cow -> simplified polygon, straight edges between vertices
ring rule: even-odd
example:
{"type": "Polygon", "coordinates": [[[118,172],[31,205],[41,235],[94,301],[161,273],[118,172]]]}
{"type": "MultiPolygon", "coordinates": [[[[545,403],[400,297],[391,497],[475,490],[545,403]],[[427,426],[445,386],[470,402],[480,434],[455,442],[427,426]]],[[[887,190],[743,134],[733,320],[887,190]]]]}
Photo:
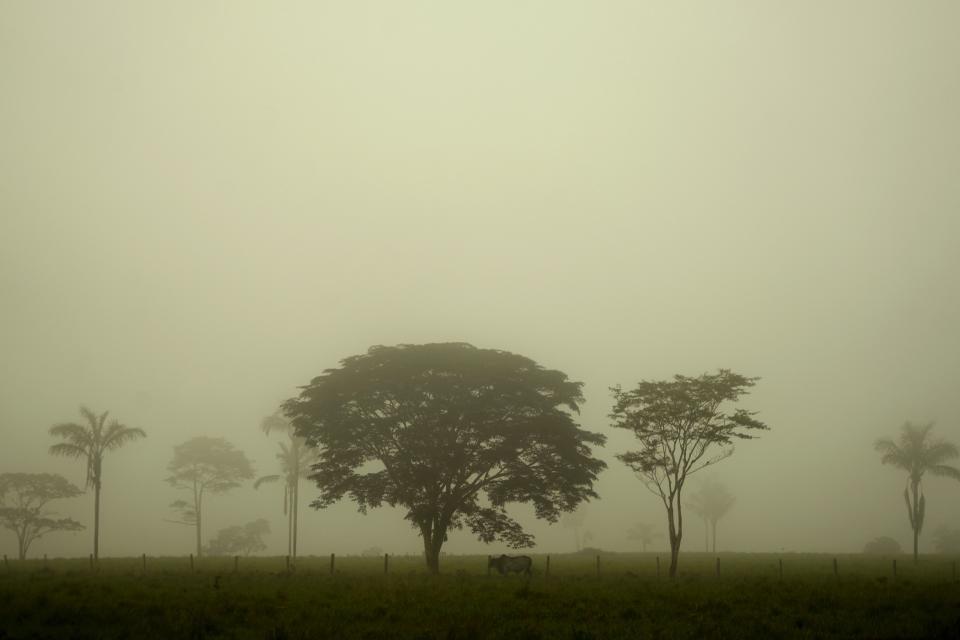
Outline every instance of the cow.
{"type": "Polygon", "coordinates": [[[531,576],[532,560],[529,556],[513,556],[501,555],[498,557],[489,556],[488,561],[488,568],[494,568],[502,575],[506,575],[511,572],[519,573],[523,573],[528,576],[531,576]]]}

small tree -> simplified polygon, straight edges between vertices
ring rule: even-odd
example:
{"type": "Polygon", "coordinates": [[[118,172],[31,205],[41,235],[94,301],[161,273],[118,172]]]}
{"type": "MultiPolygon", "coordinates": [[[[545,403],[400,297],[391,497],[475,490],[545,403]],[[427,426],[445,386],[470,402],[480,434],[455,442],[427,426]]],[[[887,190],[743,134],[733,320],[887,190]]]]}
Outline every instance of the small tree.
{"type": "Polygon", "coordinates": [[[0,526],[14,532],[18,541],[18,556],[21,560],[25,559],[30,546],[36,540],[51,532],[64,531],[78,531],[84,529],[83,525],[69,518],[54,519],[54,513],[46,510],[46,504],[53,500],[74,497],[82,494],[82,490],[70,483],[58,474],[2,473],[0,477],[0,526]]]}
{"type": "Polygon", "coordinates": [[[915,565],[918,560],[918,541],[924,523],[926,503],[922,490],[922,478],[928,472],[932,475],[960,480],[960,469],[945,463],[957,458],[960,454],[954,444],[941,440],[933,440],[930,434],[934,424],[930,423],[922,426],[907,422],[902,426],[899,444],[889,439],[877,439],[874,448],[882,454],[881,464],[889,464],[907,472],[907,485],[904,490],[904,498],[913,535],[913,557],[915,565]]]}
{"type": "Polygon", "coordinates": [[[318,459],[317,453],[314,449],[307,447],[304,438],[297,436],[291,423],[278,412],[263,419],[261,427],[265,434],[279,433],[287,436],[288,442],[278,442],[280,451],[275,456],[280,461],[281,474],[268,475],[257,479],[254,484],[255,489],[265,483],[284,481],[284,496],[283,511],[288,520],[288,555],[296,559],[297,554],[297,543],[299,492],[300,480],[308,476],[312,466],[318,459]]]}
{"type": "Polygon", "coordinates": [[[899,555],[903,552],[900,544],[893,538],[883,536],[874,539],[867,543],[864,548],[863,553],[869,555],[881,555],[886,556],[899,555]]]}
{"type": "Polygon", "coordinates": [[[938,553],[955,555],[960,553],[960,529],[956,529],[945,526],[941,526],[934,534],[934,540],[935,548],[938,553]]]}
{"type": "Polygon", "coordinates": [[[254,474],[252,465],[244,453],[222,438],[196,437],[174,448],[174,457],[167,467],[171,474],[166,480],[175,488],[189,492],[189,499],[172,502],[171,507],[179,511],[180,519],[171,522],[196,527],[196,553],[199,558],[202,553],[201,540],[203,499],[206,493],[220,494],[241,485],[241,481],[252,478],[254,474]]]}
{"type": "Polygon", "coordinates": [[[266,545],[263,540],[263,536],[269,534],[270,530],[269,522],[264,519],[259,519],[242,526],[232,526],[220,530],[215,538],[211,539],[205,550],[207,555],[212,556],[237,555],[242,554],[246,556],[266,549],[266,545]]]}
{"type": "Polygon", "coordinates": [[[655,530],[654,526],[649,523],[645,523],[641,522],[636,524],[627,531],[627,536],[628,540],[636,541],[640,542],[642,552],[646,552],[648,545],[652,544],[657,539],[661,537],[661,533],[655,530]]]}
{"type": "Polygon", "coordinates": [[[611,389],[615,402],[611,415],[614,427],[627,429],[633,432],[640,444],[640,449],[620,454],[616,457],[635,471],[647,489],[660,498],[666,510],[671,551],[670,578],[676,577],[679,552],[683,534],[682,492],[688,476],[732,455],[734,439],[751,439],[750,431],[767,429],[767,425],[753,418],[753,413],[739,408],[727,413],[722,407],[727,403],[737,402],[754,384],[757,378],[748,378],[721,368],[716,374],[705,374],[694,378],[677,375],[670,381],[646,381],[639,383],[635,389],[626,392],[618,386],[611,389]]]}
{"type": "Polygon", "coordinates": [[[99,558],[100,511],[103,459],[106,452],[117,449],[129,442],[146,437],[146,433],[140,428],[128,427],[114,420],[107,424],[108,411],[98,415],[86,407],[81,407],[80,412],[87,424],[69,423],[57,424],[49,429],[50,434],[65,441],[51,446],[48,451],[53,455],[85,460],[86,464],[86,487],[94,489],[94,535],[93,554],[95,559],[99,558]]]}
{"type": "MultiPolygon", "coordinates": [[[[712,551],[716,554],[716,533],[718,521],[727,514],[735,502],[735,498],[724,485],[714,480],[708,480],[702,484],[696,492],[691,495],[689,506],[699,515],[703,518],[707,536],[712,536],[712,551]]],[[[705,550],[710,551],[709,539],[705,550]]]]}
{"type": "Polygon", "coordinates": [[[298,398],[286,402],[285,411],[309,446],[319,448],[320,460],[312,476],[321,492],[313,507],[324,508],[349,495],[362,511],[385,504],[405,508],[407,520],[421,533],[428,571],[438,574],[441,549],[451,529],[469,528],[483,542],[502,540],[514,548],[531,546],[534,538],[505,512],[508,503],[532,503],[536,516],[551,522],[595,495],[592,484],[605,463],[592,457],[591,446],[603,444],[605,437],[579,428],[572,415],[582,402],[581,383],[571,381],[560,371],[544,369],[532,360],[511,353],[459,343],[373,347],[365,354],[345,359],[340,368],[328,370],[307,384],[298,398]]]}

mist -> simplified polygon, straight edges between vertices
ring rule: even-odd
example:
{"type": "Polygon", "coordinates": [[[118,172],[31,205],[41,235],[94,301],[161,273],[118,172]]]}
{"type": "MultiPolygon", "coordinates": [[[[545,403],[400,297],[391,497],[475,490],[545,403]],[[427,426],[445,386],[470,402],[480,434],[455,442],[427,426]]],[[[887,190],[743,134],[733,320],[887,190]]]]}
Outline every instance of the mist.
{"type": "MultiPolygon", "coordinates": [[[[0,12],[0,472],[53,472],[83,485],[84,465],[48,455],[50,425],[78,420],[81,404],[149,434],[105,457],[101,543],[103,556],[184,555],[192,551],[192,530],[165,521],[179,493],[164,481],[175,446],[198,434],[226,438],[252,458],[258,475],[276,472],[276,440],[261,433],[259,422],[321,372],[374,345],[460,341],[522,354],[585,383],[580,425],[609,439],[595,454],[606,461],[584,523],[603,550],[639,550],[626,533],[638,521],[666,527],[662,505],[615,456],[635,445],[630,433],[610,428],[611,386],[726,369],[762,378],[742,402],[771,428],[701,475],[723,482],[737,501],[718,529],[722,551],[859,551],[870,538],[889,535],[906,547],[912,535],[901,501],[905,475],[881,464],[872,444],[908,421],[935,421],[938,436],[960,443],[960,251],[960,41],[960,4],[947,1],[748,2],[525,2],[364,2],[5,2],[0,12]]],[[[375,545],[390,553],[420,553],[423,544],[400,510],[382,508],[361,515],[349,499],[323,511],[307,508],[317,489],[301,485],[300,554],[351,554],[375,545]]],[[[281,487],[247,485],[208,501],[204,535],[263,517],[272,523],[266,554],[285,552],[281,487]]],[[[30,555],[87,556],[92,534],[92,495],[50,504],[88,529],[37,540],[30,555]]],[[[930,477],[925,530],[960,526],[960,485],[930,477]]],[[[532,507],[510,509],[536,538],[538,552],[573,551],[572,531],[534,519],[532,507]]],[[[443,549],[450,553],[500,553],[458,530],[443,549]]],[[[701,550],[703,525],[690,517],[683,549],[701,550]]],[[[0,552],[15,554],[16,540],[4,530],[0,552]]]]}

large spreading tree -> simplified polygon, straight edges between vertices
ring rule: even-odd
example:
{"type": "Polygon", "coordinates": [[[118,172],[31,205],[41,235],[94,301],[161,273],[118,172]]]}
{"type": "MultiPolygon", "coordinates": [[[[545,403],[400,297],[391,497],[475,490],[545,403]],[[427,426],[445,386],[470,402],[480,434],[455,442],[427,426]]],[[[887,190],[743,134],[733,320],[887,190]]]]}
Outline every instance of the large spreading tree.
{"type": "Polygon", "coordinates": [[[922,489],[922,479],[927,474],[960,480],[960,469],[946,463],[960,456],[956,445],[947,441],[934,439],[931,435],[934,424],[917,425],[907,422],[902,426],[898,443],[888,439],[878,439],[875,444],[875,449],[882,454],[881,461],[907,472],[907,485],[904,490],[904,495],[909,521],[913,534],[913,555],[914,563],[918,562],[918,545],[925,518],[926,502],[922,489]]]}
{"type": "Polygon", "coordinates": [[[94,489],[94,529],[93,552],[95,560],[99,558],[100,521],[100,510],[103,469],[103,459],[107,451],[115,450],[132,441],[146,437],[146,433],[140,428],[126,426],[114,419],[107,423],[108,411],[98,415],[86,407],[81,407],[80,412],[86,423],[65,423],[53,425],[48,433],[64,441],[50,446],[49,451],[52,455],[62,456],[86,461],[86,487],[94,489]]]}
{"type": "Polygon", "coordinates": [[[242,481],[252,478],[254,474],[253,466],[242,450],[237,449],[225,439],[200,436],[187,441],[175,447],[173,459],[168,465],[169,476],[166,481],[175,488],[188,492],[189,499],[175,501],[170,506],[179,512],[180,519],[172,522],[195,527],[197,557],[202,556],[202,518],[204,499],[207,494],[219,494],[240,486],[242,481]]]}
{"type": "Polygon", "coordinates": [[[14,532],[18,542],[18,556],[21,560],[25,559],[30,546],[36,540],[51,532],[64,531],[78,531],[84,529],[83,525],[71,518],[56,518],[54,513],[47,509],[47,504],[54,500],[74,497],[81,494],[82,490],[70,483],[60,475],[45,473],[2,473],[0,477],[0,526],[14,532]]]}
{"type": "Polygon", "coordinates": [[[307,444],[318,449],[319,461],[312,476],[321,493],[311,505],[322,509],[349,495],[362,512],[385,504],[406,509],[406,518],[422,537],[427,568],[438,574],[440,552],[450,530],[468,528],[483,542],[499,540],[514,548],[533,546],[533,537],[505,511],[509,503],[532,503],[537,516],[551,522],[596,495],[592,486],[605,463],[593,457],[591,447],[604,444],[604,436],[581,429],[574,417],[582,400],[581,383],[570,381],[563,372],[545,369],[529,358],[500,350],[480,349],[463,342],[372,347],[367,353],[343,359],[339,368],[326,370],[286,404],[284,409],[307,444]]]}
{"type": "Polygon", "coordinates": [[[769,428],[754,418],[754,413],[738,408],[727,410],[727,405],[736,402],[754,386],[757,378],[749,378],[721,368],[716,374],[706,374],[696,377],[677,375],[670,381],[642,381],[633,390],[624,390],[618,386],[611,389],[615,402],[610,416],[614,426],[632,431],[639,442],[639,449],[617,455],[618,459],[630,467],[653,494],[660,498],[666,510],[671,551],[670,578],[676,576],[683,529],[682,492],[689,476],[732,455],[734,440],[753,438],[752,432],[769,428]]]}

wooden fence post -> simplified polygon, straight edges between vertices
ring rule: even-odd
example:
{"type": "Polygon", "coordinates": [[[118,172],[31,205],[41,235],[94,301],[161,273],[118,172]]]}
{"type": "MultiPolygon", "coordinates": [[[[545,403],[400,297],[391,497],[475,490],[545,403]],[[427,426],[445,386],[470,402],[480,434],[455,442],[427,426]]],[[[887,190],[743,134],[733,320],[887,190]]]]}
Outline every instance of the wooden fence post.
{"type": "Polygon", "coordinates": [[[384,553],[384,575],[388,575],[389,565],[389,555],[386,553],[384,553]]]}
{"type": "Polygon", "coordinates": [[[94,561],[93,554],[89,554],[89,561],[90,571],[93,572],[94,570],[94,561]]]}
{"type": "Polygon", "coordinates": [[[661,575],[660,564],[660,559],[659,555],[657,556],[656,557],[656,574],[658,579],[659,579],[661,575]]]}
{"type": "Polygon", "coordinates": [[[952,577],[954,582],[956,582],[957,576],[957,562],[954,560],[952,563],[952,577]]]}
{"type": "Polygon", "coordinates": [[[146,574],[146,553],[142,554],[142,570],[143,574],[146,574]]]}
{"type": "Polygon", "coordinates": [[[10,569],[9,562],[8,558],[6,554],[4,554],[4,561],[5,569],[9,572],[10,569]]]}
{"type": "Polygon", "coordinates": [[[330,575],[334,575],[335,571],[335,554],[331,552],[330,559],[330,575]]]}
{"type": "Polygon", "coordinates": [[[892,561],[893,579],[896,580],[897,578],[897,563],[896,559],[893,559],[892,561]]]}
{"type": "Polygon", "coordinates": [[[488,577],[491,575],[491,566],[490,562],[492,558],[492,556],[488,555],[488,560],[486,572],[488,577]]]}
{"type": "Polygon", "coordinates": [[[545,576],[549,578],[550,572],[550,556],[551,555],[547,554],[546,559],[546,563],[545,576]]]}
{"type": "Polygon", "coordinates": [[[189,557],[190,563],[190,568],[192,572],[193,572],[195,568],[194,559],[194,555],[191,553],[189,557]]]}
{"type": "Polygon", "coordinates": [[[783,577],[783,561],[781,557],[779,560],[779,580],[782,581],[783,577]]]}
{"type": "Polygon", "coordinates": [[[716,577],[720,578],[720,559],[718,556],[716,559],[716,577]]]}
{"type": "Polygon", "coordinates": [[[837,559],[835,556],[833,559],[833,572],[835,577],[839,576],[838,575],[838,564],[837,559]]]}
{"type": "Polygon", "coordinates": [[[237,573],[238,571],[239,556],[235,555],[234,558],[234,570],[233,568],[234,573],[237,573]]]}
{"type": "Polygon", "coordinates": [[[600,557],[599,553],[596,557],[596,573],[597,577],[600,577],[600,557]]]}
{"type": "Polygon", "coordinates": [[[290,557],[288,554],[285,558],[285,568],[286,572],[290,573],[290,557]]]}

